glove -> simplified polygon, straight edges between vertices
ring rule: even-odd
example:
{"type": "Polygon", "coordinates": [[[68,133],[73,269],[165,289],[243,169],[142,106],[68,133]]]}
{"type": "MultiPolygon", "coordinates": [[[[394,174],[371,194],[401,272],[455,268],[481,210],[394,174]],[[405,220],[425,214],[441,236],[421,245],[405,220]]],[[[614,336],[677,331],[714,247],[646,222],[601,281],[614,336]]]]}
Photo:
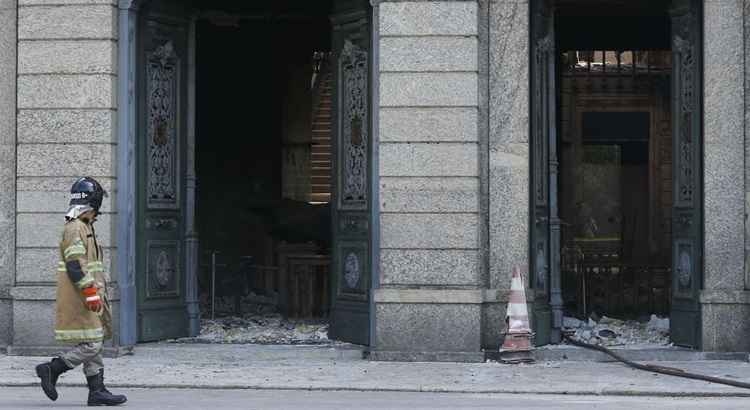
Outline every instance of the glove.
{"type": "Polygon", "coordinates": [[[86,308],[90,311],[97,313],[101,311],[103,306],[101,298],[98,294],[97,290],[95,286],[90,286],[82,290],[82,293],[85,298],[85,302],[86,308]]]}

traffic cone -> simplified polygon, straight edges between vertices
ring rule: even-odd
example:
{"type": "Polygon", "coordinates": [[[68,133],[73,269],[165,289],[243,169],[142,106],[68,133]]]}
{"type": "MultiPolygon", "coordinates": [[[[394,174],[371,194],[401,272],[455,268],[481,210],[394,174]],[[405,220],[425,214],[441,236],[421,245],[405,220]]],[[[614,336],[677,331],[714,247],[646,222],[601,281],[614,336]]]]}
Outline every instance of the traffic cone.
{"type": "Polygon", "coordinates": [[[532,333],[530,328],[528,312],[526,300],[525,289],[519,268],[517,266],[513,271],[510,294],[506,316],[506,332],[504,335],[504,342],[500,350],[500,360],[505,363],[510,363],[515,364],[524,362],[528,363],[534,361],[532,353],[533,348],[531,343],[532,333]]]}

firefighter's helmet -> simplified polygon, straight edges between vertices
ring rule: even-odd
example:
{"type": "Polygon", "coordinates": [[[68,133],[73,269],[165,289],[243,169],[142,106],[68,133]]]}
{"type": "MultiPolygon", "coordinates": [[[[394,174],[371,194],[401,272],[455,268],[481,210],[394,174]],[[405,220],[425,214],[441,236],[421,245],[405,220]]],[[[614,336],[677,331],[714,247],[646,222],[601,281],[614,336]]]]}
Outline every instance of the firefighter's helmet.
{"type": "Polygon", "coordinates": [[[107,196],[107,192],[102,187],[97,180],[90,177],[81,177],[72,186],[71,191],[70,206],[79,205],[87,205],[94,209],[98,213],[102,203],[103,198],[107,196]]]}

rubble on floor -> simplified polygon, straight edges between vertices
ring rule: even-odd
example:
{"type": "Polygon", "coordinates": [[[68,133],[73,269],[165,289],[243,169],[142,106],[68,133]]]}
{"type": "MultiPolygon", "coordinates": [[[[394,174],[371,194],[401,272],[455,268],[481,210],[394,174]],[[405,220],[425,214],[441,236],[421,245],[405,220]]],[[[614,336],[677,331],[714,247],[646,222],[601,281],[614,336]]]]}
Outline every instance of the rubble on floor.
{"type": "Polygon", "coordinates": [[[570,332],[578,341],[609,347],[624,346],[671,346],[669,335],[669,318],[661,318],[652,314],[649,321],[621,320],[604,316],[597,321],[591,318],[586,321],[582,321],[571,317],[564,317],[563,326],[566,332],[570,332]]]}
{"type": "Polygon", "coordinates": [[[238,296],[217,296],[212,307],[210,296],[203,293],[200,297],[200,302],[201,310],[205,315],[210,316],[213,308],[216,317],[233,316],[242,316],[249,313],[256,314],[263,314],[272,313],[277,311],[277,295],[261,295],[251,292],[246,294],[238,296]]]}
{"type": "Polygon", "coordinates": [[[206,343],[249,344],[309,345],[334,344],[335,342],[328,339],[328,322],[321,320],[304,320],[284,319],[279,313],[269,313],[265,314],[248,314],[241,316],[230,316],[213,319],[201,319],[201,333],[197,337],[174,339],[169,342],[175,343],[206,343]]]}

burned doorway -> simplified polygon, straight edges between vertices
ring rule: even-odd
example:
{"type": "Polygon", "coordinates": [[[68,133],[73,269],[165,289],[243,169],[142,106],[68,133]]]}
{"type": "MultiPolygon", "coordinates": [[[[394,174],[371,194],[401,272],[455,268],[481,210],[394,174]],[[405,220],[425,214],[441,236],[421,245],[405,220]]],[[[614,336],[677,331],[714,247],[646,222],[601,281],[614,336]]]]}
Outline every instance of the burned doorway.
{"type": "Polygon", "coordinates": [[[366,344],[369,340],[370,228],[358,219],[368,220],[371,207],[369,84],[369,5],[365,2],[337,1],[312,2],[297,0],[244,2],[231,1],[152,2],[142,9],[139,28],[142,60],[149,69],[140,75],[142,91],[139,160],[144,165],[139,171],[143,187],[170,185],[169,208],[155,206],[148,190],[140,189],[139,221],[164,220],[165,224],[142,224],[137,228],[143,245],[137,258],[143,272],[138,283],[139,340],[150,340],[186,336],[185,311],[193,324],[198,305],[203,319],[226,337],[226,329],[246,342],[316,342],[327,337],[366,344]],[[172,292],[161,299],[148,293],[161,285],[150,278],[161,271],[172,292]],[[265,323],[290,330],[279,339],[263,329],[265,323]],[[238,335],[236,325],[257,330],[255,334],[238,335]],[[352,174],[362,190],[350,192],[352,174]]]}
{"type": "Polygon", "coordinates": [[[616,343],[666,343],[668,335],[675,344],[700,347],[700,327],[698,293],[701,283],[701,235],[700,86],[700,4],[692,1],[602,2],[564,0],[536,2],[533,6],[532,106],[543,107],[532,119],[532,157],[533,205],[532,260],[537,300],[534,307],[541,344],[560,341],[565,326],[598,341],[615,335],[610,331],[600,335],[591,320],[604,320],[606,327],[623,333],[616,343]]]}
{"type": "Polygon", "coordinates": [[[298,334],[293,342],[317,342],[316,328],[324,333],[330,305],[329,279],[331,248],[331,108],[332,82],[329,58],[331,29],[328,20],[329,7],[317,7],[313,10],[301,10],[291,7],[285,11],[273,10],[267,15],[226,11],[224,16],[213,10],[203,12],[196,25],[196,174],[198,185],[196,196],[196,221],[200,239],[201,260],[198,278],[202,311],[205,319],[214,318],[217,333],[224,334],[219,328],[234,327],[237,335],[244,329],[244,341],[284,342],[283,338],[294,336],[285,327],[310,328],[311,332],[298,334]]]}

